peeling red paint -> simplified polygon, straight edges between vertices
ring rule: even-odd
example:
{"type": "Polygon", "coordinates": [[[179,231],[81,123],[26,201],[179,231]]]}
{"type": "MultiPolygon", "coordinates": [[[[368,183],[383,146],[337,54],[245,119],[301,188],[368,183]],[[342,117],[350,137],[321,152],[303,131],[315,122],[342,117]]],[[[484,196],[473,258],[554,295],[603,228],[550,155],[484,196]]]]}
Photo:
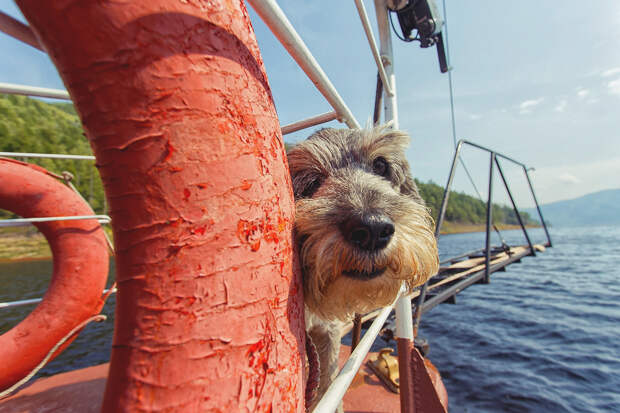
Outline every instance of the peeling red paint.
{"type": "Polygon", "coordinates": [[[170,141],[167,141],[166,144],[166,151],[164,159],[161,161],[166,162],[171,158],[173,153],[174,153],[174,149],[172,145],[171,146],[170,141]]]}
{"type": "Polygon", "coordinates": [[[252,186],[252,182],[247,180],[243,180],[241,187],[242,190],[247,190],[251,188],[252,186]]]}
{"type": "Polygon", "coordinates": [[[96,156],[110,208],[117,250],[117,315],[111,365],[102,411],[303,411],[303,305],[297,264],[291,261],[294,206],[279,125],[257,44],[242,0],[188,2],[168,0],[141,2],[103,2],[96,0],[52,2],[16,0],[52,58],[75,103],[96,156]],[[261,339],[265,346],[254,354],[254,365],[249,365],[247,349],[261,339]]]}

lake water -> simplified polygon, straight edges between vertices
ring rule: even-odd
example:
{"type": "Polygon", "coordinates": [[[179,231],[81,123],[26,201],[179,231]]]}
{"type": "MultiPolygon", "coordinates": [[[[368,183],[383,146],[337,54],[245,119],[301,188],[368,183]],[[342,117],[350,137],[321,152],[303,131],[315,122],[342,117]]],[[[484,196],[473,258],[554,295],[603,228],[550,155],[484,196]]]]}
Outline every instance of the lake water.
{"type": "MultiPolygon", "coordinates": [[[[620,412],[620,271],[617,264],[620,259],[620,227],[596,227],[592,228],[551,228],[554,247],[535,257],[524,258],[521,263],[509,266],[506,272],[493,273],[490,285],[474,285],[458,295],[456,305],[447,304],[436,307],[424,316],[419,333],[430,342],[431,350],[429,356],[441,372],[449,394],[450,412],[620,412]]],[[[114,300],[112,296],[102,311],[110,317],[104,324],[91,324],[66,351],[43,370],[39,375],[48,375],[71,369],[103,363],[108,360],[112,337],[114,300]]],[[[51,272],[51,262],[0,263],[0,302],[41,296],[44,292],[51,272]]],[[[444,235],[440,240],[440,251],[442,259],[483,246],[484,234],[444,235]]],[[[0,332],[4,332],[31,311],[32,305],[18,309],[0,309],[0,332]]],[[[519,231],[506,231],[501,233],[509,244],[525,244],[524,238],[519,231]]],[[[542,230],[530,230],[533,241],[542,244],[545,240],[542,230]]]]}

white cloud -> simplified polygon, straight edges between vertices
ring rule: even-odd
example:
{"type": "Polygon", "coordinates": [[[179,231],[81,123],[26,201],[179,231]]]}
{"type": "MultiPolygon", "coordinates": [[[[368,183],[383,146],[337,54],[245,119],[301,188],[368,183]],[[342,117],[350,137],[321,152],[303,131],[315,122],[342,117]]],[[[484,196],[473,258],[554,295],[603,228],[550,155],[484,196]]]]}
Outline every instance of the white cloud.
{"type": "Polygon", "coordinates": [[[607,70],[601,73],[601,76],[604,77],[610,77],[620,73],[620,67],[616,67],[607,70]]]}
{"type": "Polygon", "coordinates": [[[608,90],[610,94],[620,95],[620,78],[614,80],[607,83],[608,90]]]}
{"type": "Polygon", "coordinates": [[[523,114],[531,113],[531,109],[539,105],[544,101],[544,97],[541,97],[537,99],[527,100],[521,103],[519,106],[520,113],[523,114]]]}
{"type": "MultiPolygon", "coordinates": [[[[567,165],[547,167],[543,166],[537,167],[533,182],[540,203],[546,203],[578,197],[586,194],[602,190],[620,187],[617,178],[620,174],[620,157],[605,159],[581,163],[572,163],[567,165]]],[[[526,183],[516,182],[510,188],[514,187],[513,193],[521,193],[518,191],[530,191],[526,183]]],[[[529,206],[528,202],[524,202],[529,206]]]]}
{"type": "Polygon", "coordinates": [[[564,99],[563,99],[555,106],[554,111],[559,112],[564,112],[567,106],[567,101],[564,99]]]}
{"type": "Polygon", "coordinates": [[[468,116],[470,120],[478,120],[482,118],[482,116],[477,114],[469,114],[468,116]]]}
{"type": "Polygon", "coordinates": [[[577,184],[581,183],[581,180],[573,175],[569,173],[565,172],[556,178],[561,182],[571,184],[577,184]]]}
{"type": "Polygon", "coordinates": [[[579,98],[583,98],[587,97],[590,93],[590,90],[581,88],[583,89],[578,89],[576,94],[579,98]]]}

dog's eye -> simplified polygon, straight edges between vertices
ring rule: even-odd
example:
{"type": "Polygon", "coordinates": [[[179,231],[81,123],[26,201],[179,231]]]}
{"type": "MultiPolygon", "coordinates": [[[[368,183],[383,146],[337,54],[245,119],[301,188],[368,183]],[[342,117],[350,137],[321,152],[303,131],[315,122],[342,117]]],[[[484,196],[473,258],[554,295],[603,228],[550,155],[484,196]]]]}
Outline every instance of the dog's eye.
{"type": "Polygon", "coordinates": [[[382,157],[377,157],[373,162],[373,172],[378,175],[380,176],[387,177],[389,174],[389,165],[386,159],[382,157]]]}
{"type": "Polygon", "coordinates": [[[301,194],[302,199],[303,198],[308,198],[312,197],[322,184],[323,180],[321,177],[316,177],[305,186],[301,194]]]}

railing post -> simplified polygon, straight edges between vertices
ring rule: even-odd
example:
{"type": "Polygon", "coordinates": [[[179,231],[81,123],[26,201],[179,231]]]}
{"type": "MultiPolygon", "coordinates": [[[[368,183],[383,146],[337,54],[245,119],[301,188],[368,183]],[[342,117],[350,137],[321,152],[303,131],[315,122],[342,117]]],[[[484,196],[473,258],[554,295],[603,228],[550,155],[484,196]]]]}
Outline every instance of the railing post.
{"type": "Polygon", "coordinates": [[[552,247],[552,242],[544,219],[536,196],[529,175],[528,170],[523,164],[523,168],[524,172],[526,178],[533,198],[543,227],[546,234],[548,241],[547,247],[552,247]]]}
{"type": "MultiPolygon", "coordinates": [[[[436,239],[439,239],[441,227],[446,213],[450,190],[455,173],[457,162],[459,160],[460,152],[462,147],[463,141],[459,141],[457,145],[451,166],[447,183],[446,184],[442,201],[436,221],[435,232],[434,234],[436,239]]],[[[423,310],[423,306],[426,296],[428,282],[427,280],[421,288],[416,305],[413,330],[414,337],[417,336],[423,310]]]]}
{"type": "Polygon", "coordinates": [[[502,170],[501,166],[497,158],[495,158],[495,163],[498,169],[500,175],[505,187],[508,194],[511,202],[519,223],[525,236],[529,246],[531,253],[531,255],[536,256],[535,250],[533,245],[530,239],[525,226],[519,212],[514,199],[511,192],[502,170]]]}
{"type": "Polygon", "coordinates": [[[494,165],[496,157],[495,152],[491,152],[490,156],[489,177],[488,194],[487,209],[486,220],[487,218],[486,227],[485,259],[485,272],[484,283],[487,284],[490,282],[490,253],[492,217],[492,199],[493,179],[494,165]]]}

